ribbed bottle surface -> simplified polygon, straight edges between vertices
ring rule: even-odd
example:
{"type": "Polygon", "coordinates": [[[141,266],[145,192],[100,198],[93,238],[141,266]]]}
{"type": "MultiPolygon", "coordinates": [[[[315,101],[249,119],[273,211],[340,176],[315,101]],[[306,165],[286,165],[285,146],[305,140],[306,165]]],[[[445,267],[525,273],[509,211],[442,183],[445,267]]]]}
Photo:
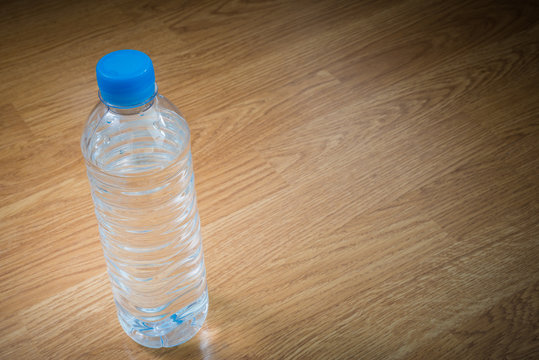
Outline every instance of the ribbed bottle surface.
{"type": "Polygon", "coordinates": [[[189,139],[189,130],[186,122],[165,98],[158,94],[153,101],[137,109],[112,111],[101,103],[95,108],[87,124],[82,142],[104,254],[121,325],[134,340],[148,347],[174,346],[191,338],[203,324],[207,311],[207,296],[204,261],[189,139]]]}

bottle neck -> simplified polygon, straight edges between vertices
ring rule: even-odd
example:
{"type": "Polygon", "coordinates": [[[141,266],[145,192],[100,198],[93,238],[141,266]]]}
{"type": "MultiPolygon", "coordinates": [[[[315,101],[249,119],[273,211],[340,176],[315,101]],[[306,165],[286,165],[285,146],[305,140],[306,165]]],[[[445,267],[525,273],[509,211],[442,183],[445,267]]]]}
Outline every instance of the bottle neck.
{"type": "Polygon", "coordinates": [[[109,106],[108,107],[111,112],[122,115],[132,115],[144,112],[150,109],[154,104],[156,100],[156,94],[147,102],[139,106],[134,107],[130,108],[117,108],[109,106]]]}

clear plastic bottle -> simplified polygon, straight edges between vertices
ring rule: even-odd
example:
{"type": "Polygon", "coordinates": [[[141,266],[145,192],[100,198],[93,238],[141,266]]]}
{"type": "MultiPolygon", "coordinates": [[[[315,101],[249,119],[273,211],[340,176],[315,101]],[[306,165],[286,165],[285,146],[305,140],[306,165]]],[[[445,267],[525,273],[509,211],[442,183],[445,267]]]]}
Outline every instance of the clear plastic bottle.
{"type": "Polygon", "coordinates": [[[157,93],[152,61],[145,53],[133,50],[120,50],[104,56],[98,63],[96,68],[100,101],[89,116],[81,141],[104,253],[120,322],[126,333],[137,342],[148,347],[171,347],[182,343],[193,337],[203,324],[208,310],[208,298],[199,218],[196,201],[188,125],[177,109],[164,97],[157,93]]]}

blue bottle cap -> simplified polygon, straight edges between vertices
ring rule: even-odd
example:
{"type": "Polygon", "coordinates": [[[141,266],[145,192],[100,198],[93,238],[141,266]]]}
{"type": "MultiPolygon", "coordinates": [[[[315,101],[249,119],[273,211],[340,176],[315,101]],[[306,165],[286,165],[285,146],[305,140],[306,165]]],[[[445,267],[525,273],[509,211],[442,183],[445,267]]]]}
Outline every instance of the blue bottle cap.
{"type": "Polygon", "coordinates": [[[119,50],[110,53],[102,57],[97,64],[96,69],[96,74],[101,100],[109,106],[120,108],[129,108],[138,106],[147,102],[156,94],[157,90],[153,65],[150,57],[141,51],[133,50],[119,50]]]}

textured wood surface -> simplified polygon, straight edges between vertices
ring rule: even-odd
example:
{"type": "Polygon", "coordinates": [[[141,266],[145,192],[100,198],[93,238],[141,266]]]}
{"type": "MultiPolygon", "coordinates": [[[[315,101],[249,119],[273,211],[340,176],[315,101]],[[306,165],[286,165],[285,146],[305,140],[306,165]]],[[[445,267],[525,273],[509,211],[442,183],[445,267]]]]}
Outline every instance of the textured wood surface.
{"type": "Polygon", "coordinates": [[[0,355],[1,359],[153,358],[176,359],[274,359],[423,358],[428,359],[539,358],[539,7],[535,1],[210,1],[12,1],[0,4],[0,323],[0,355]],[[79,142],[82,126],[98,96],[94,68],[100,56],[123,47],[143,50],[153,57],[160,91],[182,109],[192,129],[192,146],[210,295],[210,312],[200,334],[181,347],[153,351],[137,345],[124,334],[116,318],[79,142]]]}

